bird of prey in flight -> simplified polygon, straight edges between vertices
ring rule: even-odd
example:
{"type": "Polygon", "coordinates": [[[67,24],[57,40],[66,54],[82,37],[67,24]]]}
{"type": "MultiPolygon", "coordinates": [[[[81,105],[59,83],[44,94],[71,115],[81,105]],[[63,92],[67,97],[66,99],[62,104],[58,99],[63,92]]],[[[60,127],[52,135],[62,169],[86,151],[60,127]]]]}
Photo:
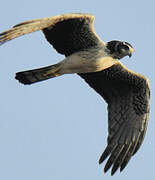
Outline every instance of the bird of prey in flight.
{"type": "Polygon", "coordinates": [[[148,122],[150,95],[150,90],[148,80],[143,76],[126,68],[125,66],[120,63],[120,59],[126,56],[132,57],[131,56],[133,52],[133,48],[128,42],[115,40],[108,42],[102,42],[93,29],[94,16],[88,14],[74,13],[27,21],[16,25],[10,29],[1,33],[0,36],[0,45],[6,42],[22,35],[41,30],[50,44],[55,48],[57,52],[65,55],[65,59],[56,64],[41,68],[16,73],[16,79],[23,84],[30,84],[66,74],[76,73],[88,83],[91,88],[101,95],[108,105],[108,133],[107,146],[104,151],[99,160],[100,165],[108,157],[104,170],[105,173],[110,167],[112,176],[118,169],[123,170],[131,158],[137,151],[140,147],[143,141],[145,134],[148,122]]]}

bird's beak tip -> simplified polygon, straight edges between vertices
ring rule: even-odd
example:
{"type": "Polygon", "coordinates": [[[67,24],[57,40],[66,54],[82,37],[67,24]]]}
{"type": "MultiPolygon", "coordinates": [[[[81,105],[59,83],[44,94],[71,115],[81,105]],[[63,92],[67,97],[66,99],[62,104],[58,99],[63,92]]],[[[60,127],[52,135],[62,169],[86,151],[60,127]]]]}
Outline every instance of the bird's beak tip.
{"type": "Polygon", "coordinates": [[[132,57],[132,53],[131,53],[128,55],[130,59],[132,57]]]}
{"type": "Polygon", "coordinates": [[[132,49],[131,47],[128,55],[131,59],[132,55],[132,54],[134,51],[133,47],[132,49]]]}

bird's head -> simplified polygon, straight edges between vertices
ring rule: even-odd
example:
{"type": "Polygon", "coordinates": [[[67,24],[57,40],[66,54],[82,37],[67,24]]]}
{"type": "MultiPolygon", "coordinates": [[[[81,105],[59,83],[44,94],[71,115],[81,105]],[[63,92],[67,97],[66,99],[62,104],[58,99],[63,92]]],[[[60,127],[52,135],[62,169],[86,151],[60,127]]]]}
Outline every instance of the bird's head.
{"type": "Polygon", "coordinates": [[[108,42],[106,46],[108,51],[109,53],[110,51],[111,56],[116,59],[120,59],[126,56],[127,56],[131,57],[134,50],[132,46],[132,45],[127,42],[120,41],[114,40],[109,42],[108,42]]]}

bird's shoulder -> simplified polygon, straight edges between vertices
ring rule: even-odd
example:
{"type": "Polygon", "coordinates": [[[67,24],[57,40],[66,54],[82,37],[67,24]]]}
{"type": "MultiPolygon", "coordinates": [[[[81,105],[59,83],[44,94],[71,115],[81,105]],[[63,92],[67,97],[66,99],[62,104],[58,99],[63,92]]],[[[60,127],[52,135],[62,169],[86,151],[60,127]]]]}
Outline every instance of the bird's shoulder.
{"type": "Polygon", "coordinates": [[[79,74],[86,82],[108,102],[110,102],[112,99],[112,94],[115,94],[117,91],[117,96],[118,94],[121,99],[121,96],[125,96],[129,95],[129,92],[132,92],[132,95],[141,95],[147,91],[147,95],[148,93],[150,96],[150,87],[148,79],[144,76],[135,72],[132,71],[127,68],[119,62],[108,68],[102,71],[90,73],[85,73],[79,74]]]}

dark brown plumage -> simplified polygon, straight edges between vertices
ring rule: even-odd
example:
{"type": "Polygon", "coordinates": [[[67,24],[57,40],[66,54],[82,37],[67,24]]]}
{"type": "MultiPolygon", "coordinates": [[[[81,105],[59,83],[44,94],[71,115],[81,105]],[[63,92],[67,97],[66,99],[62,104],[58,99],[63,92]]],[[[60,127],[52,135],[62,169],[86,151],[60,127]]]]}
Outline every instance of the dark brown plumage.
{"type": "MultiPolygon", "coordinates": [[[[129,70],[120,63],[118,61],[116,64],[104,70],[98,72],[82,73],[77,74],[82,78],[98,93],[102,96],[108,105],[108,144],[99,161],[101,164],[109,155],[109,158],[105,166],[105,173],[111,166],[112,168],[111,174],[113,175],[119,167],[122,172],[125,167],[133,155],[137,152],[143,141],[148,123],[150,92],[148,81],[145,77],[129,70]]],[[[39,30],[42,30],[47,40],[59,53],[63,54],[67,57],[80,51],[88,51],[93,48],[97,51],[101,48],[106,47],[105,43],[100,40],[94,31],[92,25],[94,17],[88,14],[67,14],[58,16],[33,20],[18,24],[11,29],[0,34],[0,45],[10,40],[19,36],[39,30]]],[[[29,84],[57,76],[43,76],[56,65],[23,72],[16,73],[16,79],[25,84],[29,84]]],[[[109,48],[110,52],[109,56],[115,57],[115,53],[118,55],[122,52],[116,52],[116,42],[118,45],[119,41],[113,42],[111,47],[109,48]]],[[[128,47],[132,48],[130,44],[126,43],[128,47]]],[[[122,46],[126,46],[123,42],[122,46]]],[[[123,58],[125,55],[122,55],[123,58]]]]}
{"type": "Polygon", "coordinates": [[[149,105],[150,93],[149,86],[147,80],[143,77],[128,70],[121,65],[117,64],[110,68],[100,72],[83,74],[79,74],[92,88],[104,98],[108,105],[108,130],[109,134],[108,139],[108,144],[104,152],[100,158],[99,163],[101,163],[109,156],[110,156],[107,162],[104,171],[106,172],[112,165],[112,176],[120,166],[121,171],[125,168],[131,157],[136,153],[143,141],[145,134],[147,126],[148,121],[149,105]]]}

